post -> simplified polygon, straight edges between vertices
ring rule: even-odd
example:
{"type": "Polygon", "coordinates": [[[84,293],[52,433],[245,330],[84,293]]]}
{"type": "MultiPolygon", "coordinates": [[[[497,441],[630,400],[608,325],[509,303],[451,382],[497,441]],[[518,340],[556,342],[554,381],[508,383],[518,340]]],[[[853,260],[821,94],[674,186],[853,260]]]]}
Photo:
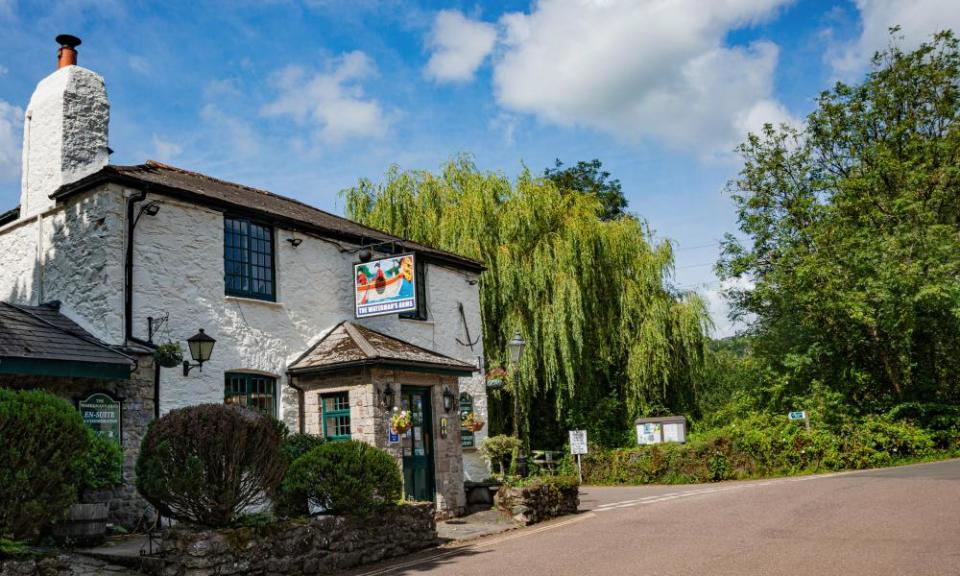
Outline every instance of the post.
{"type": "Polygon", "coordinates": [[[577,460],[578,474],[580,484],[582,484],[582,471],[581,460],[581,456],[578,452],[577,456],[577,460]]]}
{"type": "Polygon", "coordinates": [[[809,416],[808,412],[804,411],[804,418],[806,430],[807,433],[811,432],[810,431],[810,425],[809,416]]]}

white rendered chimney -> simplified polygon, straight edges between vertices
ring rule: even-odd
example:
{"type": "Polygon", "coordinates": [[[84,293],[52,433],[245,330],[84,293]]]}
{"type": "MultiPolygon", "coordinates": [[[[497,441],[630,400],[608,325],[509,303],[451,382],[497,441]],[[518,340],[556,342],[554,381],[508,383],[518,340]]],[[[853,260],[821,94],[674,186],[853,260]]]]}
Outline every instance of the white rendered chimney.
{"type": "Polygon", "coordinates": [[[32,96],[25,115],[20,218],[29,218],[55,205],[49,196],[62,185],[75,181],[100,169],[109,162],[108,139],[109,104],[103,78],[96,73],[76,65],[76,46],[80,44],[80,39],[67,35],[56,37],[61,47],[58,53],[58,69],[39,83],[32,96]]]}

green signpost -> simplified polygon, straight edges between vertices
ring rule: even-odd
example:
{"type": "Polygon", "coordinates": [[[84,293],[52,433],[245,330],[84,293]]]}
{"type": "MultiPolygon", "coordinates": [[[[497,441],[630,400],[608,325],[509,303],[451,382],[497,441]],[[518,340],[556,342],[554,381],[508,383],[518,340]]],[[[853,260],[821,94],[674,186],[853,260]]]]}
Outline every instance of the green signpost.
{"type": "Polygon", "coordinates": [[[106,393],[98,392],[92,394],[85,399],[80,400],[78,404],[84,423],[100,436],[112,440],[121,446],[121,402],[112,398],[106,393]]]}
{"type": "Polygon", "coordinates": [[[810,430],[809,417],[806,411],[795,411],[789,413],[788,418],[792,421],[797,421],[801,420],[804,421],[807,432],[811,431],[810,430]]]}

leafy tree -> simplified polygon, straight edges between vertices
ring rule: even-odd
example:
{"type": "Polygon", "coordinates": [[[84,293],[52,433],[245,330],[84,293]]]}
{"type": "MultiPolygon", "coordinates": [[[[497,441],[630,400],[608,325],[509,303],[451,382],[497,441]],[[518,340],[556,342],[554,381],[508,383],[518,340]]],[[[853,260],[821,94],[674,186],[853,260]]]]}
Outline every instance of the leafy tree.
{"type": "MultiPolygon", "coordinates": [[[[467,156],[447,163],[438,174],[391,168],[380,185],[364,179],[345,193],[348,217],[401,236],[478,259],[488,266],[480,281],[485,350],[489,366],[507,365],[507,343],[518,328],[527,342],[517,377],[507,378],[507,393],[494,395],[509,400],[513,431],[529,442],[531,429],[550,429],[542,418],[564,423],[567,413],[582,414],[610,396],[622,405],[620,426],[627,427],[631,417],[692,406],[696,396],[696,375],[702,366],[705,326],[709,319],[703,302],[694,295],[677,293],[666,281],[674,265],[670,242],[654,244],[644,222],[633,217],[602,221],[603,207],[596,196],[575,191],[562,192],[550,178],[538,178],[525,171],[514,183],[501,174],[479,172],[467,156]],[[536,407],[537,427],[528,426],[536,407]]],[[[500,422],[503,412],[493,406],[491,424],[500,422]]]]}
{"type": "Polygon", "coordinates": [[[953,402],[960,400],[960,227],[960,54],[956,37],[946,31],[912,52],[903,52],[894,41],[886,51],[875,56],[872,70],[860,85],[839,84],[819,96],[818,105],[802,127],[766,126],[760,135],[751,135],[739,149],[746,164],[730,186],[738,210],[740,230],[750,238],[745,245],[728,235],[718,268],[724,278],[752,278],[753,288],[729,291],[737,314],[754,316],[754,351],[784,376],[787,393],[803,393],[817,381],[843,393],[849,403],[871,410],[909,400],[953,402]]]}
{"type": "Polygon", "coordinates": [[[547,168],[544,172],[544,176],[552,181],[562,191],[573,191],[585,194],[592,194],[600,200],[603,208],[601,219],[608,220],[618,218],[624,215],[628,203],[623,193],[619,179],[609,179],[611,175],[608,171],[602,169],[602,162],[597,159],[590,161],[579,161],[575,166],[567,167],[560,160],[556,158],[554,168],[547,168]]]}

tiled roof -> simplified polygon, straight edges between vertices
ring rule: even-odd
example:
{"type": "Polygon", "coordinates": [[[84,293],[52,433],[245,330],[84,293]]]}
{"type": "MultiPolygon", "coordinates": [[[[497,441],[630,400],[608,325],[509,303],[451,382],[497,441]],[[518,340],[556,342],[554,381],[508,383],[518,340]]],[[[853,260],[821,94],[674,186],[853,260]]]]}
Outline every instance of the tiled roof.
{"type": "Polygon", "coordinates": [[[303,373],[318,372],[375,364],[417,368],[440,369],[470,375],[477,369],[473,366],[464,362],[389,336],[360,325],[345,321],[338,325],[289,367],[291,373],[303,373]]]}
{"type": "Polygon", "coordinates": [[[125,365],[134,366],[133,359],[111,348],[98,340],[68,318],[60,313],[58,303],[54,303],[37,306],[23,306],[0,302],[0,358],[12,358],[32,360],[61,360],[78,362],[125,365]]]}
{"type": "Polygon", "coordinates": [[[205,203],[221,209],[258,213],[272,219],[278,219],[290,225],[314,231],[320,235],[359,244],[371,244],[383,242],[395,243],[400,251],[415,251],[431,259],[460,268],[477,271],[483,270],[483,264],[475,260],[397,237],[339,216],[334,215],[298,201],[266,191],[234,183],[153,161],[141,165],[127,166],[109,165],[78,181],[61,187],[51,197],[61,199],[84,191],[104,182],[115,182],[192,201],[205,203]]]}

